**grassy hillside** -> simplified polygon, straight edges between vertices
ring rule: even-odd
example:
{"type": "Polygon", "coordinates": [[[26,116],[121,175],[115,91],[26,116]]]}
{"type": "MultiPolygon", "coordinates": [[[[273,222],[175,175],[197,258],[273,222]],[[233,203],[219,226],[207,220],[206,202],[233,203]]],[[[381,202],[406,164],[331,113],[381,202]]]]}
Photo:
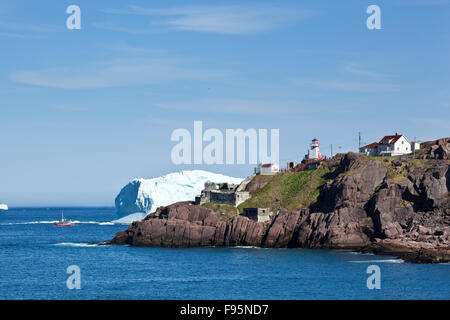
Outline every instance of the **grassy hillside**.
{"type": "Polygon", "coordinates": [[[306,207],[316,200],[320,192],[320,187],[325,184],[327,175],[329,172],[327,166],[319,169],[309,171],[281,173],[271,176],[256,176],[252,184],[260,184],[265,186],[251,193],[253,197],[241,204],[238,208],[241,214],[244,207],[268,207],[275,212],[282,208],[286,208],[290,210],[301,207],[306,207]]]}

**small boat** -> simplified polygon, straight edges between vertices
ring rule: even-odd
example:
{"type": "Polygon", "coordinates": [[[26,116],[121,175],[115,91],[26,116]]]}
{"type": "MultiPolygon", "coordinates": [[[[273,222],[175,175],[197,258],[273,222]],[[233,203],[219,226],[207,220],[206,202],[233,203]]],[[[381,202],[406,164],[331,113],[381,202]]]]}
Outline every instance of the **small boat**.
{"type": "Polygon", "coordinates": [[[0,211],[7,211],[8,210],[8,206],[5,204],[0,204],[0,211]]]}
{"type": "Polygon", "coordinates": [[[60,220],[59,221],[54,223],[54,226],[62,227],[67,226],[74,226],[75,224],[69,219],[65,219],[62,210],[62,215],[60,220]]]}

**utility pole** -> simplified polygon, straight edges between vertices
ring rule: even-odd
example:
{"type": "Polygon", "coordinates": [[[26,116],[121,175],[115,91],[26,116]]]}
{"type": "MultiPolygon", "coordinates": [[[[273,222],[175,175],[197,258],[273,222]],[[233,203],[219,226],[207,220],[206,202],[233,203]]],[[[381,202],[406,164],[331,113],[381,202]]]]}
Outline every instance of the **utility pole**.
{"type": "Polygon", "coordinates": [[[358,142],[359,140],[358,145],[358,153],[361,147],[361,134],[362,133],[358,132],[358,142]]]}
{"type": "Polygon", "coordinates": [[[331,157],[333,157],[333,146],[331,143],[331,157]]]}

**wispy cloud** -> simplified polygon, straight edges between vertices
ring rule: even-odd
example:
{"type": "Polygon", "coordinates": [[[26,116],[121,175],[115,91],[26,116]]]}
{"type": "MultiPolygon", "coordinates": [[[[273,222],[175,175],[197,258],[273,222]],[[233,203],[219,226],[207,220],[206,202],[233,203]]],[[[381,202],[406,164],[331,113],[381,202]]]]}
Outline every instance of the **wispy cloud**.
{"type": "Polygon", "coordinates": [[[177,30],[201,32],[231,34],[246,34],[255,33],[269,29],[275,28],[310,16],[310,12],[306,10],[300,10],[296,8],[288,8],[276,6],[233,6],[211,7],[190,7],[163,9],[155,9],[136,6],[129,6],[124,9],[105,9],[104,12],[112,14],[129,14],[158,17],[161,18],[154,24],[165,26],[177,30]]]}
{"type": "Polygon", "coordinates": [[[343,91],[356,91],[367,92],[390,91],[396,91],[402,88],[401,86],[393,84],[385,84],[364,82],[350,81],[334,81],[312,80],[307,80],[303,81],[295,81],[296,86],[310,87],[324,89],[343,91]]]}
{"type": "Polygon", "coordinates": [[[24,39],[37,39],[40,37],[36,36],[30,35],[18,33],[8,32],[0,32],[0,36],[3,37],[13,38],[24,39]]]}
{"type": "Polygon", "coordinates": [[[40,38],[42,34],[57,31],[62,29],[62,27],[53,25],[40,24],[36,24],[20,23],[14,22],[0,21],[0,36],[11,37],[15,38],[38,39],[40,38]]]}
{"type": "Polygon", "coordinates": [[[149,35],[154,34],[157,32],[155,30],[146,28],[137,28],[121,26],[117,24],[109,22],[96,22],[92,24],[94,25],[93,26],[99,29],[103,29],[105,30],[117,32],[121,32],[136,35],[149,35]]]}
{"type": "Polygon", "coordinates": [[[29,85],[71,89],[92,88],[101,88],[122,86],[151,84],[174,80],[191,79],[207,79],[220,76],[220,73],[215,73],[211,71],[205,71],[182,67],[175,61],[156,59],[155,60],[115,61],[95,65],[95,67],[76,66],[69,68],[57,68],[42,70],[31,70],[17,71],[10,74],[10,79],[14,81],[29,85]]]}
{"type": "Polygon", "coordinates": [[[343,68],[344,73],[348,73],[348,74],[367,77],[377,78],[381,78],[388,77],[389,75],[381,73],[381,72],[374,71],[369,68],[368,68],[356,63],[347,63],[343,68]]]}
{"type": "Polygon", "coordinates": [[[149,47],[143,47],[131,45],[127,43],[121,43],[117,44],[104,46],[108,49],[132,55],[139,56],[145,55],[146,56],[150,55],[153,57],[157,56],[160,57],[167,57],[171,55],[172,54],[168,51],[164,49],[149,47]]]}
{"type": "Polygon", "coordinates": [[[161,108],[182,111],[200,112],[209,113],[245,114],[263,113],[274,109],[277,105],[282,104],[286,108],[288,103],[292,107],[292,102],[275,102],[251,99],[235,99],[215,98],[213,99],[203,99],[192,101],[156,103],[154,106],[161,108]]]}
{"type": "MultiPolygon", "coordinates": [[[[313,110],[325,110],[331,113],[336,109],[334,104],[330,105],[325,103],[314,101],[313,102],[294,99],[286,99],[282,100],[278,99],[242,98],[208,98],[203,99],[176,101],[172,101],[153,103],[153,106],[163,109],[190,112],[198,112],[204,115],[211,114],[221,114],[250,115],[264,118],[265,117],[272,119],[275,115],[278,117],[285,115],[303,115],[313,110]]],[[[341,107],[339,114],[348,112],[341,107]]],[[[357,106],[361,109],[361,104],[357,106]]]]}
{"type": "Polygon", "coordinates": [[[397,91],[405,87],[402,85],[393,83],[391,75],[378,71],[374,71],[375,65],[358,62],[348,62],[334,70],[329,70],[334,74],[325,78],[319,79],[294,79],[293,81],[295,85],[304,87],[333,90],[339,91],[370,92],[393,91],[397,91]]]}
{"type": "Polygon", "coordinates": [[[396,4],[402,5],[417,6],[428,6],[443,5],[450,4],[450,0],[394,0],[393,3],[396,4]]]}
{"type": "Polygon", "coordinates": [[[81,111],[85,111],[86,109],[86,107],[81,106],[77,105],[73,105],[64,103],[60,104],[57,104],[52,106],[52,108],[57,110],[64,111],[72,111],[76,112],[81,111]]]}

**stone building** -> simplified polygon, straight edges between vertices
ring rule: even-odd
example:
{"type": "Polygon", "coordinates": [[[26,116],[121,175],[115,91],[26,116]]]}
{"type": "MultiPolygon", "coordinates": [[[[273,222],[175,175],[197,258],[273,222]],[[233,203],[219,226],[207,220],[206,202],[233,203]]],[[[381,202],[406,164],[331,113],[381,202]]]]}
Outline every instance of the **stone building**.
{"type": "Polygon", "coordinates": [[[243,212],[244,216],[248,217],[248,218],[257,222],[263,222],[270,221],[270,215],[271,213],[269,208],[244,208],[243,212]]]}
{"type": "Polygon", "coordinates": [[[241,185],[225,183],[218,183],[208,182],[210,183],[205,183],[205,187],[202,191],[200,195],[195,197],[195,204],[199,205],[210,202],[233,205],[233,206],[237,206],[250,198],[250,193],[247,191],[243,191],[241,185]]]}

